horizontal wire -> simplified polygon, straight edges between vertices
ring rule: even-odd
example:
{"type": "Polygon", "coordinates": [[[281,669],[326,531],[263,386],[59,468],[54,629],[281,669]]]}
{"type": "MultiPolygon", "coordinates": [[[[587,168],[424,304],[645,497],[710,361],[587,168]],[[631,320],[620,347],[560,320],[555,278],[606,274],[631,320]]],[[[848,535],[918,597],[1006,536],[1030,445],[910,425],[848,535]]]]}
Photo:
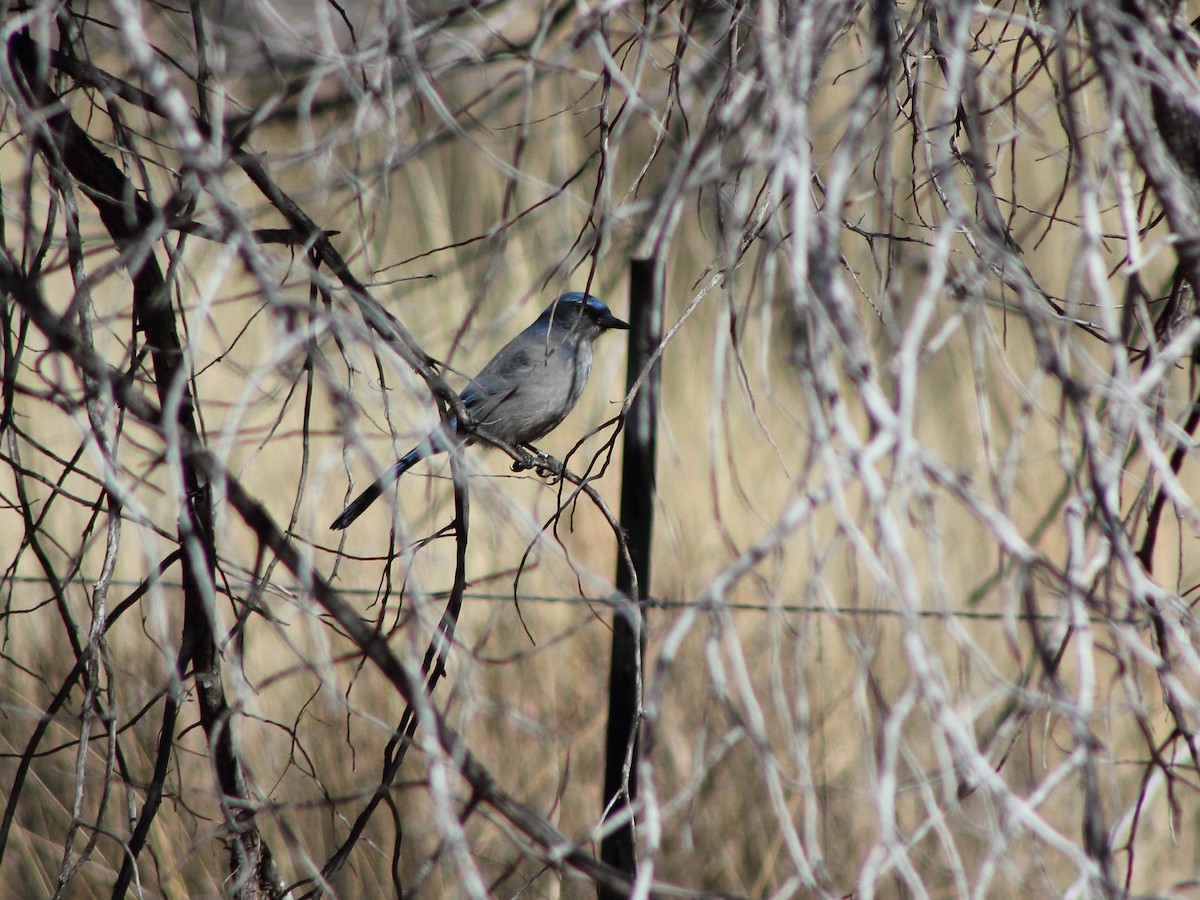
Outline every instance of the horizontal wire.
{"type": "MultiPolygon", "coordinates": [[[[743,602],[724,602],[710,605],[734,612],[826,614],[830,615],[892,617],[910,615],[920,619],[941,619],[954,618],[991,622],[1017,621],[1062,622],[1065,615],[1045,613],[1032,616],[1026,613],[1010,614],[972,610],[911,610],[906,612],[884,607],[837,607],[826,605],[796,604],[758,604],[743,602]]],[[[520,603],[537,603],[550,605],[613,606],[609,598],[590,598],[575,596],[521,595],[515,598],[520,603]]],[[[645,608],[666,610],[696,607],[695,601],[651,597],[642,601],[645,608]]],[[[487,602],[513,602],[514,596],[510,593],[468,592],[464,592],[463,599],[487,602]]],[[[340,593],[350,596],[376,598],[379,591],[362,588],[340,588],[340,593]]],[[[48,584],[47,578],[36,576],[11,576],[4,581],[19,583],[48,584]]],[[[143,582],[130,579],[112,579],[109,584],[120,587],[137,587],[143,582]]],[[[1088,617],[1093,624],[1103,624],[1115,621],[1110,617],[1094,614],[1088,617]]],[[[163,580],[158,585],[169,589],[182,590],[182,582],[163,580]]],[[[292,594],[303,594],[302,590],[293,586],[279,589],[292,594]]],[[[436,599],[444,598],[445,594],[429,594],[436,599]]],[[[1122,624],[1140,624],[1123,619],[1122,624]]]]}

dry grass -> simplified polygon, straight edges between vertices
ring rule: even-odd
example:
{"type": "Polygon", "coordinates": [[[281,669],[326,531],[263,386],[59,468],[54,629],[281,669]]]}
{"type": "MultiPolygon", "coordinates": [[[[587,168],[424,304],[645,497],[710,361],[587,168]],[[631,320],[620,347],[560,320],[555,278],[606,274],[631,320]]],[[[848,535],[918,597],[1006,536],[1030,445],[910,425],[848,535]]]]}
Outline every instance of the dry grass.
{"type": "MultiPolygon", "coordinates": [[[[1138,393],[1150,320],[1133,317],[1132,257],[1148,297],[1167,294],[1176,268],[1174,221],[1160,217],[1099,78],[1088,24],[1072,24],[1040,70],[1028,36],[1051,43],[1060,26],[1005,9],[977,12],[961,34],[951,5],[931,5],[950,69],[939,69],[924,19],[905,7],[894,22],[906,38],[875,105],[862,109],[878,49],[870,12],[800,28],[803,3],[779,19],[742,9],[735,76],[719,96],[730,41],[719,10],[687,21],[688,56],[675,60],[680,10],[667,5],[652,41],[638,34],[642,6],[621,5],[602,30],[594,11],[572,10],[562,23],[498,4],[423,38],[423,77],[363,19],[358,57],[337,56],[315,13],[298,92],[255,132],[249,146],[333,242],[373,294],[451,372],[472,373],[558,290],[589,288],[624,311],[627,260],[657,241],[666,263],[665,323],[685,322],[662,352],[663,383],[639,835],[642,866],[660,884],[740,895],[1014,896],[1173,891],[1195,879],[1196,767],[1184,740],[1200,714],[1190,593],[1198,580],[1194,462],[1179,466],[1149,568],[1129,568],[1176,448],[1196,392],[1188,347],[1160,383],[1138,393]],[[960,101],[955,65],[977,67],[986,145],[951,125],[960,101]],[[1014,249],[987,233],[984,189],[964,158],[983,153],[1014,249]],[[1072,133],[1054,99],[1065,70],[1077,123],[1072,133]],[[802,38],[818,67],[811,91],[798,64],[802,38]],[[537,48],[510,54],[481,25],[537,48]],[[772,62],[773,35],[791,28],[789,55],[772,62]],[[742,257],[737,250],[760,209],[767,212],[742,257]],[[822,239],[831,226],[838,241],[832,269],[822,239]]],[[[170,279],[205,445],[288,532],[305,561],[333,582],[411,667],[425,654],[453,583],[455,538],[437,535],[455,516],[447,462],[424,462],[343,536],[326,528],[346,498],[438,421],[425,380],[366,327],[346,290],[291,249],[171,236],[153,246],[170,279]]],[[[559,512],[564,489],[472,450],[467,599],[434,706],[500,786],[589,853],[598,852],[615,535],[588,499],[559,512]]],[[[64,896],[108,895],[153,775],[165,693],[184,692],[160,809],[137,867],[146,896],[213,896],[229,889],[226,826],[191,678],[174,675],[185,609],[177,565],[109,627],[95,683],[107,720],[90,714],[78,684],[48,726],[22,787],[0,869],[14,896],[45,896],[95,837],[64,896]],[[108,724],[119,730],[120,761],[109,757],[108,724]]],[[[5,535],[0,783],[10,783],[36,724],[76,662],[62,617],[86,643],[97,581],[111,576],[106,615],[177,546],[182,484],[159,431],[104,409],[118,452],[121,534],[107,577],[104,472],[89,425],[81,371],[31,326],[26,352],[5,379],[19,431],[5,434],[0,520],[5,535]],[[29,544],[17,486],[27,492],[45,559],[29,544]],[[50,488],[77,450],[79,470],[50,488]]],[[[226,691],[257,827],[289,884],[320,872],[375,788],[404,700],[230,504],[217,500],[215,622],[226,691]]],[[[332,889],[341,897],[389,895],[398,881],[417,896],[592,896],[596,888],[450,773],[427,725],[332,889]]],[[[120,369],[142,340],[131,317],[130,284],[93,209],[77,191],[87,270],[97,275],[88,300],[97,353],[120,369]]],[[[42,228],[52,186],[9,92],[1,157],[7,242],[18,248],[27,216],[42,228]]],[[[278,228],[282,220],[233,162],[197,176],[195,220],[278,228]]],[[[623,347],[606,337],[582,403],[542,448],[559,457],[620,410],[623,347]]],[[[131,143],[150,167],[144,187],[162,204],[188,159],[164,119],[124,102],[131,143]]],[[[284,95],[235,36],[209,47],[227,108],[265,109],[284,95]]],[[[61,315],[76,296],[60,212],[38,293],[61,315]]],[[[148,75],[122,41],[81,21],[94,64],[132,82],[148,75]]],[[[144,9],[150,39],[195,67],[188,16],[144,9]]],[[[76,92],[72,114],[98,142],[113,133],[95,92],[76,92]]],[[[619,448],[596,490],[617,508],[619,448]]],[[[570,457],[575,472],[604,447],[605,430],[570,457]]]]}

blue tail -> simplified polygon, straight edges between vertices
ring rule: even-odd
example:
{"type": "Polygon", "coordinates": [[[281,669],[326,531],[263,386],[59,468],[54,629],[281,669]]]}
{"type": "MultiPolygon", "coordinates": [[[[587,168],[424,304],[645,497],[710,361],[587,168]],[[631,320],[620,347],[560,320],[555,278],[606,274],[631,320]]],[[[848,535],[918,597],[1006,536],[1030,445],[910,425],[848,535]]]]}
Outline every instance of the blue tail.
{"type": "Polygon", "coordinates": [[[410,451],[381,476],[348,505],[329,527],[334,530],[343,530],[356,519],[397,479],[427,454],[429,447],[420,446],[410,451]]]}

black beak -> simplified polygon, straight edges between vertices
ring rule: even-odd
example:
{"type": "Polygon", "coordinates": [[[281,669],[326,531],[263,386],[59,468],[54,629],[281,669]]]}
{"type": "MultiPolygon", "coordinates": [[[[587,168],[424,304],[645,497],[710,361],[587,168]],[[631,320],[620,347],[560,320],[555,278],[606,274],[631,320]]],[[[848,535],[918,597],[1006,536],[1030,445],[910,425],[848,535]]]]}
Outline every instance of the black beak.
{"type": "Polygon", "coordinates": [[[626,322],[617,318],[609,313],[608,317],[600,322],[601,326],[605,329],[626,330],[630,330],[630,325],[626,322]]]}

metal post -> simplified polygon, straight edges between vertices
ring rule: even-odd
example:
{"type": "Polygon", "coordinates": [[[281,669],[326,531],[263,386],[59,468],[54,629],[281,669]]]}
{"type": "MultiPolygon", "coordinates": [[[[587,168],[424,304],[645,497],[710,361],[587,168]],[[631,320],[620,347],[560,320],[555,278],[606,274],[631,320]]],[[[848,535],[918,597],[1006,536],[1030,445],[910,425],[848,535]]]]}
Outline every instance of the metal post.
{"type": "MultiPolygon", "coordinates": [[[[607,819],[624,815],[637,794],[638,729],[645,641],[645,598],[649,591],[653,515],[655,499],[655,471],[660,368],[657,361],[630,405],[625,421],[620,516],[632,565],[631,571],[622,553],[618,553],[616,588],[635,604],[614,614],[609,684],[609,715],[607,724],[604,799],[607,819]]],[[[632,388],[658,347],[662,329],[662,298],[656,278],[656,259],[630,260],[630,330],[627,372],[627,390],[632,388]]],[[[601,840],[601,859],[632,878],[636,871],[634,832],[632,818],[601,840]]],[[[601,886],[598,892],[600,900],[615,900],[623,895],[601,886]]]]}

